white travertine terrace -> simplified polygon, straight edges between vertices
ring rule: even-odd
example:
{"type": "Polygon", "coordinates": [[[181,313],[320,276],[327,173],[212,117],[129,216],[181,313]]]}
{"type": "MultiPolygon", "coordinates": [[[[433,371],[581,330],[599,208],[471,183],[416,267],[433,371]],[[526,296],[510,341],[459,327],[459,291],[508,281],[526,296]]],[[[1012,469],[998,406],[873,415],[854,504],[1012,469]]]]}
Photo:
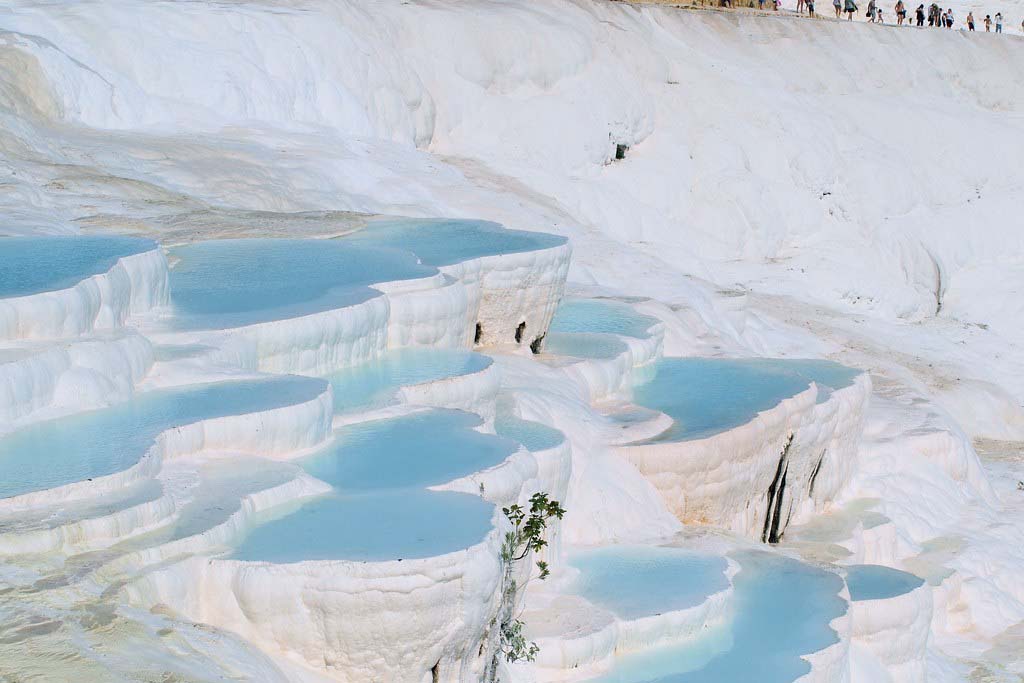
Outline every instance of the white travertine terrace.
{"type": "Polygon", "coordinates": [[[0,341],[73,337],[91,332],[121,327],[129,316],[145,313],[168,302],[167,261],[161,249],[155,249],[120,258],[109,271],[88,277],[69,288],[12,298],[0,299],[0,341]]]}
{"type": "Polygon", "coordinates": [[[479,652],[483,636],[496,606],[494,594],[499,574],[497,555],[499,540],[495,531],[485,542],[463,551],[426,559],[371,563],[317,561],[282,565],[196,558],[149,575],[132,586],[128,592],[144,604],[157,600],[177,607],[187,617],[228,628],[272,652],[279,652],[340,679],[377,675],[398,680],[418,680],[439,662],[445,680],[473,680],[484,664],[479,652]]]}
{"type": "MultiPolygon", "coordinates": [[[[440,557],[386,563],[314,562],[286,565],[207,559],[202,556],[238,539],[259,511],[324,492],[323,484],[301,473],[293,480],[244,497],[238,510],[214,526],[173,541],[132,551],[95,571],[96,578],[138,575],[124,590],[138,605],[170,604],[181,614],[230,629],[273,651],[288,651],[307,666],[358,677],[368,671],[391,670],[398,679],[438,664],[461,679],[483,667],[481,647],[496,606],[498,529],[476,546],[440,557]],[[305,608],[289,611],[296,595],[307,595],[305,608]],[[399,618],[380,621],[381,610],[397,610],[399,618]],[[402,643],[392,657],[380,643],[402,643]],[[325,640],[324,619],[332,626],[325,640]]],[[[150,315],[142,328],[146,336],[126,332],[10,351],[0,369],[5,425],[129,400],[154,363],[153,340],[167,348],[195,348],[178,359],[161,360],[157,388],[199,381],[206,366],[213,377],[230,378],[227,367],[242,372],[301,372],[321,374],[374,358],[393,346],[468,347],[478,321],[486,331],[480,341],[499,340],[510,346],[519,324],[542,336],[560,298],[568,266],[569,246],[539,251],[485,257],[448,267],[431,278],[380,284],[380,295],[346,308],[226,330],[163,332],[150,315]]],[[[105,548],[179,522],[202,478],[190,465],[222,452],[233,458],[289,459],[325,442],[332,427],[332,397],[329,388],[313,401],[258,413],[205,420],[163,432],[136,464],[114,474],[0,500],[0,553],[9,556],[42,553],[77,553],[105,548]],[[68,517],[46,521],[55,505],[68,512],[68,517]],[[93,503],[105,495],[113,503],[107,510],[93,503]]],[[[161,251],[123,259],[107,274],[94,276],[65,291],[0,302],[20,339],[51,334],[76,335],[134,324],[128,317],[167,303],[167,265],[161,251]],[[50,314],[46,327],[27,322],[50,314]]],[[[569,446],[567,442],[534,455],[522,449],[502,464],[436,489],[463,490],[508,505],[539,489],[564,497],[568,480],[569,446]]],[[[454,407],[477,412],[491,429],[500,382],[499,368],[490,364],[469,374],[399,388],[397,400],[410,405],[454,407]]]]}
{"type": "MultiPolygon", "coordinates": [[[[542,356],[544,363],[533,361],[525,348],[545,335],[562,295],[571,251],[567,246],[483,257],[440,268],[434,276],[374,285],[381,294],[342,308],[223,330],[177,331],[147,315],[140,329],[14,353],[0,368],[5,411],[19,422],[122,401],[154,388],[263,373],[327,374],[406,346],[470,348],[480,324],[479,345],[493,348],[499,361],[468,373],[399,387],[390,407],[334,418],[330,388],[311,401],[252,414],[204,420],[163,432],[140,462],[119,473],[0,501],[0,552],[8,556],[112,550],[130,538],[134,543],[91,572],[94,583],[116,582],[129,602],[226,629],[293,667],[339,680],[472,681],[478,678],[492,650],[500,568],[497,558],[505,523],[499,509],[543,490],[569,506],[602,504],[622,522],[595,525],[579,513],[553,525],[542,558],[559,567],[567,539],[620,540],[649,506],[661,505],[684,522],[700,521],[756,537],[764,524],[766,492],[787,442],[788,484],[780,509],[786,520],[807,517],[834,500],[852,474],[870,382],[865,375],[821,401],[814,385],[744,424],[699,441],[634,444],[655,436],[672,422],[663,413],[630,406],[631,388],[662,357],[666,327],[654,321],[642,337],[609,335],[622,350],[609,357],[542,356]],[[491,532],[481,542],[459,551],[426,558],[384,561],[309,560],[282,564],[235,559],[222,555],[275,508],[299,505],[331,488],[300,470],[224,503],[234,511],[205,523],[188,520],[205,480],[201,464],[215,458],[289,461],[328,441],[335,426],[402,409],[457,408],[482,417],[481,431],[494,431],[501,396],[505,410],[564,429],[566,437],[531,450],[522,448],[497,465],[431,488],[480,496],[496,505],[491,532]],[[599,489],[616,478],[620,493],[601,502],[599,489]],[[68,516],[47,523],[45,509],[64,505],[68,516]],[[155,361],[155,347],[186,352],[155,361]],[[101,496],[112,496],[109,510],[90,507],[101,496]],[[160,540],[162,530],[177,525],[187,530],[160,540]],[[632,517],[620,506],[643,500],[632,517]],[[539,380],[551,393],[532,391],[539,380]],[[513,337],[525,323],[517,349],[513,337]]],[[[710,627],[728,627],[731,588],[712,595],[699,606],[640,619],[620,620],[560,592],[564,574],[530,603],[529,613],[551,615],[565,606],[579,622],[572,636],[537,625],[542,654],[529,680],[558,680],[569,672],[599,674],[620,654],[691,639],[710,627]]],[[[135,327],[128,314],[167,300],[165,261],[151,256],[153,271],[130,282],[154,291],[97,318],[103,325],[135,327]]],[[[848,664],[848,618],[835,621],[841,643],[808,656],[813,665],[809,680],[833,680],[848,664]]],[[[678,529],[662,518],[651,529],[678,529]]],[[[86,333],[101,323],[68,327],[86,333]]]]}
{"type": "Polygon", "coordinates": [[[100,498],[159,475],[167,461],[194,456],[207,451],[234,451],[274,459],[285,459],[295,453],[315,447],[326,440],[331,429],[332,398],[330,387],[325,384],[322,394],[310,400],[254,413],[227,416],[204,420],[166,430],[157,435],[153,444],[135,464],[121,471],[88,480],[0,499],[0,512],[4,513],[60,503],[100,498]]]}
{"type": "Polygon", "coordinates": [[[94,337],[57,344],[33,343],[0,350],[0,433],[35,419],[101,406],[127,399],[154,363],[152,344],[142,335],[130,333],[94,337]]]}
{"type": "Polygon", "coordinates": [[[379,296],[347,307],[315,313],[296,318],[263,322],[232,329],[162,333],[151,331],[150,336],[162,343],[174,345],[196,345],[211,349],[203,354],[206,362],[270,373],[325,374],[332,370],[376,358],[387,348],[389,309],[387,297],[379,296]]]}
{"type": "Polygon", "coordinates": [[[438,268],[444,273],[466,283],[467,288],[478,291],[479,302],[475,318],[481,329],[480,344],[485,345],[507,345],[513,343],[518,325],[525,323],[524,335],[520,343],[528,344],[545,334],[563,293],[570,263],[571,247],[568,242],[560,246],[511,254],[481,257],[438,268]]]}
{"type": "Polygon", "coordinates": [[[411,346],[464,347],[473,343],[474,325],[481,298],[480,289],[462,279],[441,273],[430,278],[381,284],[374,287],[386,294],[390,307],[387,342],[389,348],[411,346]]]}
{"type": "Polygon", "coordinates": [[[560,371],[571,381],[578,386],[583,387],[592,402],[596,402],[629,396],[634,382],[636,371],[654,362],[662,356],[662,326],[653,326],[649,337],[642,339],[626,337],[617,337],[623,346],[621,353],[609,358],[592,358],[575,360],[559,367],[560,371]]]}
{"type": "Polygon", "coordinates": [[[787,483],[781,509],[782,531],[790,519],[822,509],[842,488],[854,470],[859,437],[871,388],[870,377],[861,374],[851,386],[834,391],[823,403],[819,403],[816,385],[762,413],[745,425],[701,439],[620,446],[617,451],[636,465],[662,494],[668,506],[682,522],[720,526],[745,535],[761,537],[770,503],[767,493],[784,456],[788,468],[787,483]]]}
{"type": "MultiPolygon", "coordinates": [[[[537,680],[563,681],[570,672],[573,680],[584,680],[608,668],[614,661],[615,655],[692,640],[707,635],[709,630],[725,626],[733,609],[733,590],[731,586],[706,597],[704,601],[695,606],[632,619],[621,618],[579,596],[553,591],[543,591],[530,603],[531,630],[541,648],[537,663],[539,669],[537,680]]],[[[730,558],[726,575],[731,579],[739,569],[730,558]]]]}
{"type": "Polygon", "coordinates": [[[850,607],[851,635],[851,649],[865,652],[893,683],[924,683],[928,680],[926,670],[926,648],[929,638],[933,613],[932,587],[926,582],[903,595],[881,599],[852,601],[850,607]]]}
{"type": "Polygon", "coordinates": [[[422,383],[403,386],[398,392],[398,399],[405,404],[445,408],[454,408],[476,413],[484,418],[485,424],[491,424],[495,416],[496,402],[501,383],[500,369],[493,363],[479,371],[422,383]]]}
{"type": "Polygon", "coordinates": [[[477,323],[481,329],[480,345],[513,345],[518,325],[526,323],[522,347],[544,334],[561,297],[572,251],[567,242],[557,247],[495,256],[485,256],[438,268],[440,272],[430,277],[374,284],[383,295],[347,307],[284,320],[263,322],[225,330],[161,332],[157,328],[148,333],[159,342],[175,345],[199,345],[211,348],[205,355],[209,361],[265,372],[320,374],[376,358],[388,349],[411,346],[464,347],[473,344],[477,323]]]}

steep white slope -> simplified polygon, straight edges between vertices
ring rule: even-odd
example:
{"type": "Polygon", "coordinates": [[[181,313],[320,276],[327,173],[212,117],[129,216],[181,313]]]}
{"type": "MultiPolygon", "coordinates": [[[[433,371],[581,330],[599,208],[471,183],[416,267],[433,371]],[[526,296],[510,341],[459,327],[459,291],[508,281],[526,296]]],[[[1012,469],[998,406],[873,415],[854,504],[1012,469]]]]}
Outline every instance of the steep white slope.
{"type": "MultiPolygon", "coordinates": [[[[949,33],[723,14],[706,15],[588,0],[494,4],[381,2],[286,5],[142,5],[127,1],[52,8],[24,0],[0,15],[11,71],[5,161],[17,172],[10,232],[24,230],[45,213],[47,226],[110,225],[126,211],[139,228],[158,229],[184,212],[206,211],[209,203],[248,210],[344,209],[493,217],[513,227],[557,229],[581,237],[573,277],[680,301],[728,336],[733,333],[703,292],[678,276],[681,271],[730,287],[756,288],[863,314],[926,322],[926,331],[944,334],[930,316],[989,325],[967,341],[984,355],[1022,343],[1012,293],[1023,244],[1012,219],[1023,192],[1014,171],[1024,143],[1018,138],[1024,83],[1017,37],[975,40],[949,33]],[[609,164],[617,143],[631,146],[624,161],[609,164]],[[81,195],[95,197],[95,209],[82,221],[81,195]]],[[[1020,375],[958,361],[963,375],[994,383],[1019,401],[1024,394],[1020,375]]],[[[1020,406],[1006,411],[1012,433],[1024,430],[1020,406]]],[[[746,344],[761,346],[761,333],[748,329],[746,344]]],[[[980,419],[971,429],[991,432],[980,419]]]]}

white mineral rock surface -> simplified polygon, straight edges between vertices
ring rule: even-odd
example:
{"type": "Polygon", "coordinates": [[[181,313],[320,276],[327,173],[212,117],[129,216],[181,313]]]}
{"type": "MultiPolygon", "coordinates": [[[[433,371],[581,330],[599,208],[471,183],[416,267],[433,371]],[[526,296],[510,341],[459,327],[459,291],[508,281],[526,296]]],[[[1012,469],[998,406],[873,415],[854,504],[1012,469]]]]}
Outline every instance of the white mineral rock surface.
{"type": "MultiPolygon", "coordinates": [[[[525,563],[515,568],[525,635],[541,647],[536,661],[498,667],[504,683],[605,680],[893,682],[1015,681],[1024,675],[1024,307],[1024,184],[1024,56],[1019,3],[953,3],[959,17],[1004,11],[1007,35],[972,34],[750,12],[702,12],[605,0],[272,0],[169,2],[12,0],[0,9],[0,679],[53,681],[478,682],[498,642],[504,507],[544,491],[566,507],[537,556],[552,566],[545,582],[525,563]],[[384,217],[480,219],[568,240],[453,258],[420,277],[372,282],[373,294],[353,304],[210,329],[175,328],[173,248],[210,239],[263,238],[345,239],[384,217]],[[827,358],[860,371],[847,387],[808,382],[747,418],[695,438],[665,438],[679,422],[638,398],[663,358],[827,358]],[[662,607],[641,584],[615,587],[623,614],[581,590],[577,554],[615,547],[670,547],[721,559],[724,581],[684,608],[662,607]],[[400,440],[359,441],[358,428],[441,409],[474,414],[467,440],[495,458],[477,466],[474,448],[450,446],[382,471],[350,465],[361,447],[385,462],[400,440]],[[25,282],[48,279],[17,259],[24,237],[145,236],[152,246],[26,293],[25,282]],[[263,382],[308,375],[305,394],[253,389],[248,409],[215,404],[186,420],[142,410],[154,396],[216,381],[263,382]],[[437,373],[335,379],[406,348],[477,351],[437,373]],[[845,577],[867,563],[920,576],[921,585],[890,597],[859,600],[845,577]],[[580,323],[625,328],[557,330],[565,296],[621,306],[580,323]],[[238,550],[268,529],[293,523],[271,547],[289,560],[251,559],[238,550]],[[74,434],[113,413],[108,448],[79,452],[74,434]],[[334,502],[353,512],[315,526],[303,516],[334,502]],[[314,464],[332,448],[342,453],[337,478],[314,464]],[[118,466],[89,470],[83,459],[111,454],[118,466]],[[140,450],[134,436],[160,425],[140,450]]],[[[468,254],[469,241],[430,247],[468,254]]],[[[296,286],[321,274],[295,269],[296,286]]],[[[426,430],[402,443],[427,444],[426,430]]]]}

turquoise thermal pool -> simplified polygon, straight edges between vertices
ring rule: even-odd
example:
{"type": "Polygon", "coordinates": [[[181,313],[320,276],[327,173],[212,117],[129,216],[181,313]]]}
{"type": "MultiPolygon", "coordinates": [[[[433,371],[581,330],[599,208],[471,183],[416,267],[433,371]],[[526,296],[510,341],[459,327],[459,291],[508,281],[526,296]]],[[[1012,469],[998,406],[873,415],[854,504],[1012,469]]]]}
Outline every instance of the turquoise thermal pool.
{"type": "Polygon", "coordinates": [[[287,563],[314,560],[382,561],[428,557],[464,549],[482,541],[492,527],[493,505],[475,495],[426,489],[499,464],[518,450],[518,445],[511,440],[473,430],[482,423],[478,416],[456,410],[431,410],[396,418],[355,424],[339,429],[331,446],[300,461],[306,472],[334,486],[333,492],[295,506],[285,506],[264,516],[236,549],[233,559],[287,563]]]}
{"type": "Polygon", "coordinates": [[[758,551],[746,551],[732,556],[742,568],[734,578],[734,607],[732,619],[727,625],[710,629],[708,633],[693,641],[620,657],[609,673],[593,680],[605,683],[716,683],[747,681],[762,683],[790,683],[809,672],[811,666],[800,657],[821,650],[839,641],[829,622],[847,612],[847,603],[839,595],[844,583],[840,576],[785,557],[758,551]]]}
{"type": "Polygon", "coordinates": [[[520,443],[524,448],[532,452],[538,452],[550,449],[560,445],[564,442],[565,438],[561,431],[540,423],[522,419],[505,413],[499,412],[495,420],[495,430],[498,435],[520,443]]]}
{"type": "Polygon", "coordinates": [[[15,431],[0,439],[0,498],[6,498],[108,475],[127,469],[138,462],[153,444],[156,437],[166,430],[214,418],[260,412],[311,401],[328,389],[325,381],[305,377],[282,376],[274,378],[212,383],[143,393],[124,403],[111,407],[33,424],[15,431]]]}
{"type": "Polygon", "coordinates": [[[627,304],[613,300],[569,298],[562,301],[557,309],[544,342],[544,351],[551,355],[588,359],[607,359],[617,357],[629,348],[617,335],[641,339],[649,336],[647,331],[659,322],[654,318],[640,314],[627,304]]]}
{"type": "Polygon", "coordinates": [[[302,459],[300,463],[307,472],[341,490],[348,492],[390,488],[424,487],[442,484],[501,463],[519,449],[514,441],[474,430],[483,423],[477,415],[457,410],[429,410],[395,418],[360,423],[337,429],[333,443],[326,449],[302,459]]]}
{"type": "Polygon", "coordinates": [[[624,619],[634,619],[689,608],[702,604],[712,595],[728,588],[730,583],[725,573],[729,565],[725,558],[701,554],[674,548],[642,546],[616,546],[581,552],[570,558],[570,564],[580,572],[576,582],[576,592],[591,602],[610,610],[617,616],[624,619]]]}
{"type": "Polygon", "coordinates": [[[634,387],[634,402],[642,406],[663,412],[674,419],[675,424],[663,434],[657,437],[655,441],[678,441],[704,438],[745,424],[762,412],[805,390],[815,381],[822,389],[823,399],[833,390],[851,385],[859,371],[829,361],[811,360],[677,358],[665,358],[656,363],[654,377],[634,387]]]}
{"type": "Polygon", "coordinates": [[[334,389],[335,411],[340,413],[356,409],[366,410],[385,406],[392,402],[398,390],[402,387],[471,374],[485,370],[494,362],[489,357],[466,350],[453,349],[407,348],[390,351],[379,358],[335,373],[327,377],[334,389]]]}
{"type": "Polygon", "coordinates": [[[453,219],[410,219],[376,222],[344,238],[348,242],[413,251],[425,265],[445,266],[481,257],[533,251],[561,246],[567,242],[566,238],[550,234],[506,229],[499,224],[486,221],[453,219]]]}
{"type": "Polygon", "coordinates": [[[70,288],[89,277],[107,272],[122,258],[157,249],[157,245],[150,240],[130,237],[67,236],[63,237],[12,237],[0,238],[0,299],[19,297],[70,288]]]}
{"type": "Polygon", "coordinates": [[[543,349],[546,354],[575,358],[600,360],[615,358],[629,349],[622,340],[611,334],[589,333],[570,334],[564,333],[549,333],[544,340],[543,349]]]}
{"type": "Polygon", "coordinates": [[[180,329],[224,329],[303,316],[359,304],[381,294],[370,286],[378,283],[427,277],[436,274],[436,269],[418,264],[415,256],[408,251],[357,245],[344,240],[240,239],[202,242],[175,248],[171,252],[173,266],[170,272],[171,299],[175,316],[171,324],[180,329]]]}
{"type": "Polygon", "coordinates": [[[559,305],[549,328],[549,333],[598,333],[615,334],[636,338],[647,338],[649,329],[660,322],[656,319],[639,313],[628,304],[608,299],[565,298],[559,305]]]}
{"type": "Polygon", "coordinates": [[[910,573],[879,565],[852,565],[847,568],[846,579],[852,601],[887,599],[908,593],[924,584],[922,579],[910,573]]]}
{"type": "Polygon", "coordinates": [[[280,564],[320,560],[378,561],[425,558],[462,550],[482,541],[492,527],[493,505],[476,496],[459,493],[430,491],[425,489],[398,489],[359,494],[331,493],[310,501],[276,519],[270,518],[257,525],[232,555],[237,560],[271,562],[280,564]]]}

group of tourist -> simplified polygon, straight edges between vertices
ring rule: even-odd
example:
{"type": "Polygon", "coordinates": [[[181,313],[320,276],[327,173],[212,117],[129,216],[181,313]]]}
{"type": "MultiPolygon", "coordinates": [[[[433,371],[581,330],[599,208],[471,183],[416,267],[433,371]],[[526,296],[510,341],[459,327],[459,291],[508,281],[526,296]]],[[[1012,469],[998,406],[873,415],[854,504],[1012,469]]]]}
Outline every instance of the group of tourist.
{"type": "MultiPolygon", "coordinates": [[[[913,20],[907,20],[907,10],[904,0],[898,0],[894,8],[897,24],[901,26],[906,22],[910,26],[916,19],[916,26],[923,27],[926,20],[929,27],[952,29],[955,22],[955,16],[952,9],[942,9],[934,2],[926,9],[923,3],[918,6],[913,20]]],[[[990,15],[986,15],[983,21],[986,31],[991,32],[994,23],[996,33],[1003,33],[1003,16],[1001,12],[997,12],[994,18],[990,15]]],[[[867,8],[867,14],[869,22],[884,23],[882,8],[878,6],[876,0],[869,0],[867,8]]],[[[845,6],[842,11],[847,11],[850,20],[858,8],[853,0],[845,0],[845,6]]],[[[976,24],[973,12],[969,12],[966,21],[969,31],[975,31],[976,24]]],[[[841,14],[840,5],[841,0],[832,0],[838,18],[841,14]]],[[[1024,21],[1021,28],[1024,30],[1024,21]]]]}
{"type": "MultiPolygon", "coordinates": [[[[914,18],[907,19],[908,11],[903,0],[897,0],[894,9],[897,25],[915,25],[922,28],[927,20],[928,27],[953,29],[956,18],[952,9],[943,9],[933,2],[927,9],[923,3],[916,8],[914,18]]],[[[832,0],[833,8],[837,19],[846,13],[850,21],[859,10],[856,0],[832,0]]],[[[982,22],[987,32],[991,32],[1002,33],[1004,22],[1002,12],[997,12],[994,16],[986,14],[982,22]]],[[[866,12],[869,23],[885,23],[883,11],[876,0],[869,0],[866,12]]],[[[814,0],[797,0],[797,12],[802,14],[806,8],[810,16],[815,16],[814,0]]],[[[976,31],[976,22],[973,12],[969,12],[966,19],[968,31],[976,31]]],[[[776,11],[781,8],[781,0],[768,0],[776,11]]],[[[759,7],[763,9],[766,0],[758,0],[759,7]]],[[[1024,33],[1024,20],[1020,28],[1024,33]]]]}
{"type": "MultiPolygon", "coordinates": [[[[998,11],[994,18],[990,15],[986,15],[982,21],[985,26],[986,32],[991,32],[993,23],[994,23],[996,33],[1003,33],[1003,15],[998,11]]],[[[969,31],[975,31],[975,20],[973,12],[969,12],[966,19],[969,31]]],[[[1024,21],[1022,21],[1022,31],[1024,31],[1024,21]]],[[[952,18],[948,18],[949,23],[952,23],[952,18]]]]}

